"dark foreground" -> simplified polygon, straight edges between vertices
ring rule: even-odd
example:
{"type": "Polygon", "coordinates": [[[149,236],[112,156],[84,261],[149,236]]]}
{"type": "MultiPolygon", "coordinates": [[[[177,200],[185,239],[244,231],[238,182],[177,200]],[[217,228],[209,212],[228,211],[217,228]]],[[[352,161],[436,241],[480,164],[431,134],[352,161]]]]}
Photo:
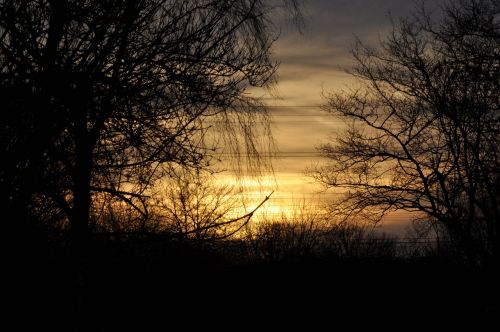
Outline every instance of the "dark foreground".
{"type": "Polygon", "coordinates": [[[257,261],[243,261],[217,253],[185,247],[170,247],[160,252],[129,252],[125,243],[120,249],[98,248],[93,250],[83,262],[77,265],[65,251],[37,254],[16,263],[7,274],[11,278],[6,285],[11,295],[8,299],[9,316],[18,318],[14,330],[24,331],[28,325],[34,325],[38,330],[153,331],[176,331],[191,330],[197,327],[240,331],[254,328],[259,331],[274,327],[280,330],[302,326],[299,330],[334,330],[348,323],[348,330],[367,325],[404,328],[416,325],[431,327],[437,321],[447,324],[473,323],[477,326],[496,320],[499,316],[499,293],[497,273],[492,270],[467,267],[437,259],[402,259],[340,260],[329,257],[311,257],[293,261],[271,262],[257,261]]]}

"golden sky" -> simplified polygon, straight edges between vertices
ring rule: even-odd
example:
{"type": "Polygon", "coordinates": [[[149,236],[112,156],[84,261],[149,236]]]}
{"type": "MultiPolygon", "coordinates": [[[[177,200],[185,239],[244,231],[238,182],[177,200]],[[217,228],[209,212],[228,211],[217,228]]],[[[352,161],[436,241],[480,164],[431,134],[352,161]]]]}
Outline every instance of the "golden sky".
{"type": "MultiPolygon", "coordinates": [[[[273,163],[274,174],[257,185],[251,181],[249,192],[258,199],[274,189],[274,194],[266,205],[269,210],[276,211],[289,208],[299,200],[320,198],[324,200],[334,196],[333,192],[321,193],[322,188],[304,174],[305,169],[318,163],[324,162],[315,149],[318,145],[342,130],[342,122],[324,113],[318,106],[324,102],[322,93],[354,85],[355,80],[344,71],[352,66],[350,50],[356,36],[366,43],[375,46],[391,29],[391,17],[395,18],[410,15],[414,5],[414,0],[308,0],[304,9],[305,19],[305,30],[301,33],[292,27],[283,25],[280,37],[274,46],[273,53],[276,60],[280,62],[278,74],[277,96],[258,91],[251,92],[263,97],[273,116],[272,130],[278,151],[273,163]]],[[[383,231],[403,234],[408,221],[406,214],[397,213],[388,218],[382,226],[383,231]]],[[[435,6],[441,1],[434,1],[431,5],[435,6]]]]}

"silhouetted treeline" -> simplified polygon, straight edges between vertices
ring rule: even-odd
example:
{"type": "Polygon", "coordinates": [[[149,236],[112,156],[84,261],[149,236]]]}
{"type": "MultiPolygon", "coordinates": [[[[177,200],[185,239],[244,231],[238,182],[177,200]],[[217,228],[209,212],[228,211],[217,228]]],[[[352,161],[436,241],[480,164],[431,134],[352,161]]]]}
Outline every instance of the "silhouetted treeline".
{"type": "MultiPolygon", "coordinates": [[[[165,235],[126,234],[119,235],[101,234],[92,238],[88,259],[84,262],[86,282],[85,313],[89,327],[106,326],[112,329],[122,322],[139,320],[143,330],[151,330],[147,326],[152,323],[168,326],[196,316],[205,327],[220,324],[210,319],[221,313],[219,304],[225,305],[223,312],[225,322],[241,320],[241,310],[252,313],[252,323],[282,324],[296,323],[323,325],[334,317],[337,324],[360,316],[372,318],[380,322],[381,317],[398,317],[406,320],[416,316],[421,323],[479,319],[492,320],[498,313],[498,286],[495,272],[462,265],[463,259],[452,261],[453,249],[437,249],[434,242],[422,242],[402,251],[401,243],[391,238],[370,236],[368,231],[349,230],[358,234],[346,241],[341,231],[313,232],[296,225],[289,226],[277,223],[263,225],[255,231],[252,238],[200,242],[193,239],[173,239],[165,235]],[[329,240],[322,243],[322,237],[329,240]]],[[[71,281],[71,257],[64,234],[54,234],[50,256],[38,270],[44,272],[29,284],[41,286],[36,292],[44,294],[49,307],[40,307],[40,312],[54,310],[70,318],[74,310],[64,302],[70,299],[75,286],[71,281]]]]}

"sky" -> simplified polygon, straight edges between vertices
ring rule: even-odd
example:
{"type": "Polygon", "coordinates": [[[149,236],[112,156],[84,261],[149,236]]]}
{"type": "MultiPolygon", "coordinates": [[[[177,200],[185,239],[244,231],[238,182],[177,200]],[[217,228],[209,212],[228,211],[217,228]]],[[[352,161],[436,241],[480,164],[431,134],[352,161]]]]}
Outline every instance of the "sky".
{"type": "MultiPolygon", "coordinates": [[[[306,169],[324,161],[317,153],[316,147],[342,130],[342,122],[323,112],[318,106],[324,103],[323,93],[345,88],[355,83],[354,79],[345,71],[353,65],[350,50],[356,37],[360,38],[364,43],[375,46],[391,31],[391,19],[410,15],[414,7],[414,0],[306,0],[304,9],[305,27],[301,33],[294,28],[285,25],[273,49],[274,58],[279,61],[277,93],[273,95],[262,95],[273,116],[272,129],[278,153],[273,163],[274,167],[273,179],[267,181],[267,186],[264,191],[275,191],[267,206],[269,210],[276,211],[290,209],[297,201],[318,199],[327,200],[335,195],[335,192],[327,192],[304,173],[306,169]]],[[[395,213],[387,218],[381,225],[382,231],[403,235],[409,223],[409,216],[404,213],[395,213]]],[[[428,4],[435,6],[440,1],[434,1],[428,4]]]]}

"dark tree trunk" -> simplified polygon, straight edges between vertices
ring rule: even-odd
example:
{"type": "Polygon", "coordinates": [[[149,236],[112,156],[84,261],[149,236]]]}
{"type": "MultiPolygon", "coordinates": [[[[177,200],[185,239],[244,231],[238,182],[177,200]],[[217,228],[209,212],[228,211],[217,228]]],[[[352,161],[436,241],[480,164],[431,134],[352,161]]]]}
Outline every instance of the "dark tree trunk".
{"type": "Polygon", "coordinates": [[[91,203],[92,154],[93,147],[89,135],[87,127],[86,114],[83,109],[79,109],[76,118],[74,130],[75,158],[73,177],[73,203],[70,217],[72,240],[72,254],[75,266],[75,286],[76,290],[75,299],[75,323],[78,328],[84,328],[88,310],[88,282],[87,277],[88,269],[90,238],[89,224],[91,203]]]}
{"type": "Polygon", "coordinates": [[[82,154],[81,156],[77,156],[75,171],[73,195],[74,195],[72,214],[70,218],[72,235],[75,245],[79,250],[84,249],[84,244],[88,241],[89,233],[89,221],[90,215],[91,195],[90,191],[91,169],[89,160],[82,159],[86,156],[82,154]]]}

